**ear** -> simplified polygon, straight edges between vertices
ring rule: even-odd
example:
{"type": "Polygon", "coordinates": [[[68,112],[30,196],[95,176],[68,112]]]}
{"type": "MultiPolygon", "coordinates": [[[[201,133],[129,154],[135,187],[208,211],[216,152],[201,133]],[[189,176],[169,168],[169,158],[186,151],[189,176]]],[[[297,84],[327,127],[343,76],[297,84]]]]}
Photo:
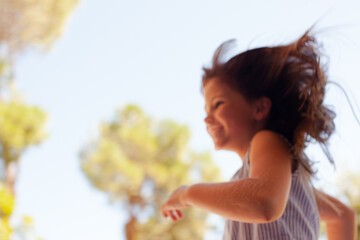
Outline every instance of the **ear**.
{"type": "Polygon", "coordinates": [[[271,100],[267,97],[264,96],[256,100],[255,107],[254,119],[258,121],[261,120],[265,118],[269,115],[271,108],[272,104],[271,100]]]}

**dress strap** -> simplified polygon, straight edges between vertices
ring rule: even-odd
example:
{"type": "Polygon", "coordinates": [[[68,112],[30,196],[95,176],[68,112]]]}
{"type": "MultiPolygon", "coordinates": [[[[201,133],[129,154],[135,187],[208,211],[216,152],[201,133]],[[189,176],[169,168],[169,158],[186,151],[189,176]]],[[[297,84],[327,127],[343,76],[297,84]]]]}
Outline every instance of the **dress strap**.
{"type": "Polygon", "coordinates": [[[288,139],[282,134],[279,134],[287,143],[289,147],[292,147],[292,145],[288,139]]]}
{"type": "Polygon", "coordinates": [[[249,166],[250,165],[249,161],[250,155],[249,157],[250,152],[251,142],[250,140],[249,144],[245,157],[244,161],[245,163],[245,164],[249,166]]]}

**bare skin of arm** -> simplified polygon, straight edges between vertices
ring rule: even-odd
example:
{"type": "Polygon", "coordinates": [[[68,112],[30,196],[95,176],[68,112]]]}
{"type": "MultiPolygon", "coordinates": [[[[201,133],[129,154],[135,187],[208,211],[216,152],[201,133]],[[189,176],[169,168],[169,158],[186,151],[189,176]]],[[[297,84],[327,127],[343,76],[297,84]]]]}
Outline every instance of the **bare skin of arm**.
{"type": "Polygon", "coordinates": [[[279,218],[284,212],[290,191],[291,183],[291,156],[287,145],[276,133],[268,131],[261,131],[253,137],[250,154],[250,163],[251,165],[249,178],[229,182],[217,183],[202,183],[191,185],[188,189],[183,201],[189,205],[211,212],[218,214],[226,218],[238,221],[256,223],[264,223],[273,221],[279,218]]]}
{"type": "Polygon", "coordinates": [[[326,233],[329,240],[357,240],[357,215],[355,210],[347,206],[338,200],[314,188],[313,189],[318,208],[320,216],[320,221],[324,221],[326,224],[326,233]]]}
{"type": "Polygon", "coordinates": [[[185,200],[189,205],[211,212],[232,220],[253,223],[265,223],[270,219],[265,215],[266,201],[259,193],[266,186],[261,180],[248,178],[229,182],[213,183],[202,183],[191,185],[188,190],[185,200]]]}

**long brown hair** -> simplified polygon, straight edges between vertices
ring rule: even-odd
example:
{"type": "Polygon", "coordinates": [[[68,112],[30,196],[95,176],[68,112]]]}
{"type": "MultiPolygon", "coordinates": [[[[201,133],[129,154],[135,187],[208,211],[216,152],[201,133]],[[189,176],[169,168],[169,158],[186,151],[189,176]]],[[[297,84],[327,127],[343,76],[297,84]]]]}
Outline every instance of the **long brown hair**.
{"type": "Polygon", "coordinates": [[[291,151],[298,161],[312,177],[316,173],[312,168],[313,163],[305,156],[304,151],[308,142],[314,140],[318,142],[331,163],[336,167],[332,157],[328,150],[327,143],[335,128],[334,120],[336,113],[323,103],[325,92],[325,87],[328,81],[327,72],[327,66],[322,60],[321,46],[310,32],[314,25],[299,38],[290,44],[271,47],[262,47],[248,50],[237,55],[225,62],[220,61],[225,51],[231,44],[232,40],[227,41],[220,45],[215,52],[211,67],[203,67],[204,72],[202,77],[201,92],[209,79],[216,77],[243,95],[249,100],[254,100],[264,96],[269,97],[272,102],[272,107],[265,128],[284,135],[292,143],[291,151]]]}

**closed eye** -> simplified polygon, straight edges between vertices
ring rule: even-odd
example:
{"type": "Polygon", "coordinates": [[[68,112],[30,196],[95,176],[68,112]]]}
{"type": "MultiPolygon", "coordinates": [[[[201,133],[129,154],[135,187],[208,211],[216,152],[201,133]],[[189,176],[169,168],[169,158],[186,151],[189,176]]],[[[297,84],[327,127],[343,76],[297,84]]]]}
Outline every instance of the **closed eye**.
{"type": "Polygon", "coordinates": [[[216,103],[214,108],[216,109],[217,107],[223,103],[223,101],[220,101],[216,103]]]}

